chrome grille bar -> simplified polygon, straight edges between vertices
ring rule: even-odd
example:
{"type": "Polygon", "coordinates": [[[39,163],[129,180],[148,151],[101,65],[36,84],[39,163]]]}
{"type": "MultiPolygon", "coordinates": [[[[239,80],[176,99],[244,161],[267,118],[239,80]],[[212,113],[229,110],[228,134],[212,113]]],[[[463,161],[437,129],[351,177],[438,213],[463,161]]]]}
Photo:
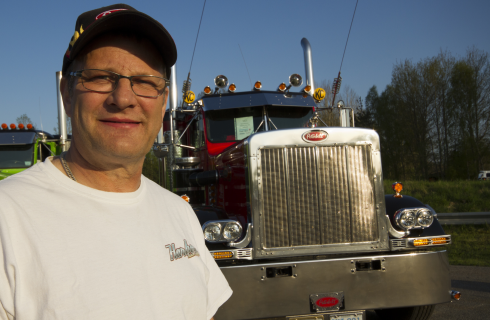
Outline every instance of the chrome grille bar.
{"type": "Polygon", "coordinates": [[[305,246],[373,241],[378,238],[378,231],[374,198],[373,170],[370,145],[350,146],[292,147],[280,148],[261,148],[261,168],[262,186],[261,190],[264,230],[262,242],[265,248],[305,246]]]}

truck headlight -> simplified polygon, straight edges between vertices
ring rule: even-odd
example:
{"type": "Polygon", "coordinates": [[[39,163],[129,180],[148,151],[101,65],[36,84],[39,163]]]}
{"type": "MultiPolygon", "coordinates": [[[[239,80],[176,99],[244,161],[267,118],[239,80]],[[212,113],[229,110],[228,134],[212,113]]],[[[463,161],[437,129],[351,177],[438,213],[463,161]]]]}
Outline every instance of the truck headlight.
{"type": "Polygon", "coordinates": [[[432,212],[428,209],[419,209],[417,212],[417,224],[420,226],[425,227],[429,227],[433,222],[434,218],[432,212]]]}
{"type": "Polygon", "coordinates": [[[205,240],[212,243],[225,242],[231,242],[239,239],[242,233],[242,228],[241,224],[237,221],[233,220],[215,220],[204,223],[202,227],[205,240]]]}
{"type": "Polygon", "coordinates": [[[416,218],[415,214],[413,210],[400,210],[395,213],[395,220],[398,226],[404,230],[408,230],[412,228],[416,225],[416,218]]]}
{"type": "Polygon", "coordinates": [[[395,212],[394,217],[394,221],[396,225],[403,230],[418,229],[429,227],[434,221],[434,216],[431,210],[427,208],[404,208],[406,209],[401,209],[395,212]]]}
{"type": "Polygon", "coordinates": [[[205,227],[203,231],[205,240],[212,242],[219,241],[221,237],[221,225],[218,223],[211,223],[205,227]]]}
{"type": "Polygon", "coordinates": [[[236,221],[232,222],[230,222],[225,225],[223,233],[224,238],[227,240],[233,241],[238,239],[241,235],[242,231],[242,228],[240,224],[236,221]]]}

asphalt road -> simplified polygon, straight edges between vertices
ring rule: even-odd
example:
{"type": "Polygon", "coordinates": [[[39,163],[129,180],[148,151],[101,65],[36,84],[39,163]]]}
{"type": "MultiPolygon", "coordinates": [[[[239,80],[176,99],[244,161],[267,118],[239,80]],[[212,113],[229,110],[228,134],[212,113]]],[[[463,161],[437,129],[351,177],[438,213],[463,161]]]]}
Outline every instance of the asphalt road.
{"type": "MultiPolygon", "coordinates": [[[[450,272],[451,282],[453,290],[460,291],[462,295],[461,300],[439,305],[438,304],[430,320],[443,320],[490,319],[490,267],[450,266],[450,272]]],[[[379,319],[374,312],[368,311],[367,316],[367,320],[377,320],[379,319]]]]}

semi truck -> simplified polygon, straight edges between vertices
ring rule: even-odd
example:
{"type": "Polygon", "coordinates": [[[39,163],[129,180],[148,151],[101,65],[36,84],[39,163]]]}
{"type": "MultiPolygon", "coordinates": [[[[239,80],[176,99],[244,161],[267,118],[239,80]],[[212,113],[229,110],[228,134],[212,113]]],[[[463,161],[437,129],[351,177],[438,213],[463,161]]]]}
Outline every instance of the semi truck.
{"type": "MultiPolygon", "coordinates": [[[[199,219],[207,246],[233,289],[233,296],[217,311],[216,320],[281,318],[303,320],[311,319],[366,320],[366,310],[375,310],[381,319],[429,319],[435,305],[459,299],[461,293],[451,290],[448,259],[444,246],[451,244],[451,236],[445,233],[433,209],[415,198],[402,194],[403,184],[393,183],[394,194],[384,195],[380,139],[375,130],[354,127],[353,110],[342,105],[320,108],[318,102],[326,95],[322,89],[314,87],[311,46],[304,37],[301,41],[305,62],[305,86],[299,73],[291,75],[288,81],[266,91],[258,80],[250,91],[241,91],[223,75],[216,76],[214,89],[210,86],[204,88],[204,96],[194,102],[177,104],[176,72],[173,68],[170,90],[170,105],[165,115],[162,132],[153,148],[155,155],[162,159],[164,187],[188,201],[199,219]],[[339,126],[326,126],[320,115],[321,110],[339,111],[339,126]]],[[[185,88],[185,99],[193,95],[185,88]]]]}
{"type": "Polygon", "coordinates": [[[42,130],[37,130],[30,124],[25,125],[21,123],[17,125],[13,124],[9,125],[2,123],[0,133],[0,181],[12,175],[22,171],[32,166],[38,162],[44,161],[48,156],[61,154],[61,148],[59,136],[54,136],[42,130]]]}
{"type": "Polygon", "coordinates": [[[47,157],[59,155],[63,152],[69,149],[71,138],[67,130],[67,116],[64,110],[60,90],[61,72],[56,72],[56,84],[58,111],[58,130],[59,134],[53,135],[42,130],[36,130],[32,124],[25,125],[21,123],[17,125],[3,123],[0,128],[0,181],[12,175],[20,172],[32,166],[38,162],[44,161],[47,157]]]}

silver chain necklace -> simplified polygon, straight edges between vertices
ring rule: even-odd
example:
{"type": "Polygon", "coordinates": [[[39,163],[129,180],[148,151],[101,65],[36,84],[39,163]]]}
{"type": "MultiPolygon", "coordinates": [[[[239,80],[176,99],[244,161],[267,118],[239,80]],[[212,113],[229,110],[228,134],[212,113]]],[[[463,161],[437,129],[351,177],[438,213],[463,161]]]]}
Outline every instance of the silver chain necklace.
{"type": "Polygon", "coordinates": [[[77,181],[69,167],[67,163],[65,158],[66,152],[63,152],[60,156],[61,163],[68,177],[72,179],[73,181],[77,182],[77,181]]]}

